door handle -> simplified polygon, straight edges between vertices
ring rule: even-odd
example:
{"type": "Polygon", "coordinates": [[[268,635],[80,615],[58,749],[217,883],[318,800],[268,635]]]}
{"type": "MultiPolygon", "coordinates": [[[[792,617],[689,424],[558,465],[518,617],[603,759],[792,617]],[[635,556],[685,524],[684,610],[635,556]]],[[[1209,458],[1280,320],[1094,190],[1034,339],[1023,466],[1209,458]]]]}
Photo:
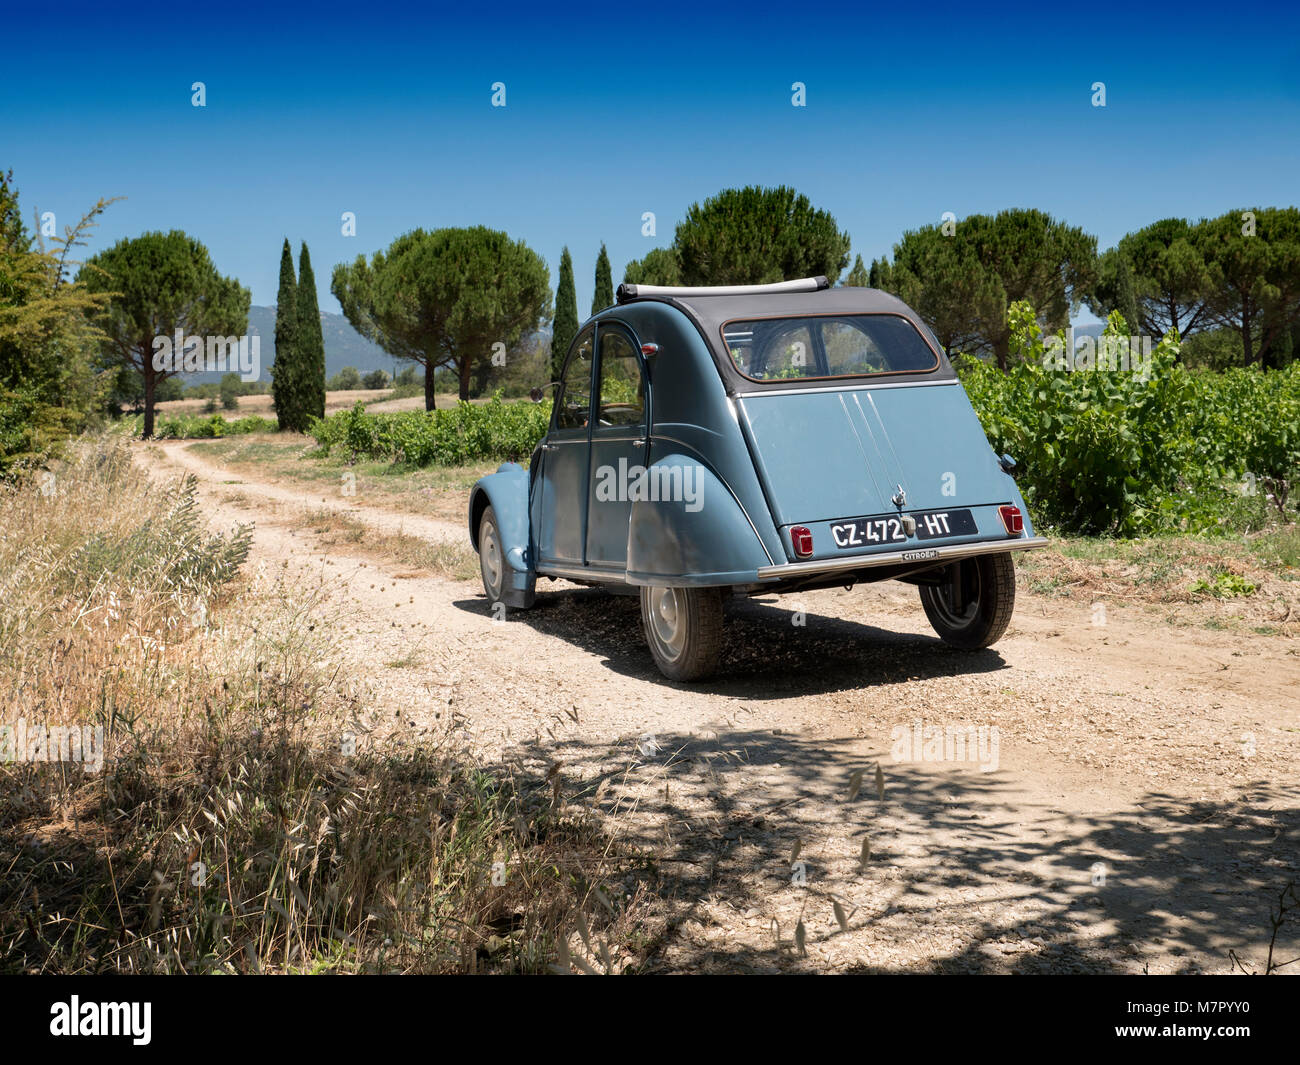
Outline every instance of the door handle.
{"type": "Polygon", "coordinates": [[[631,441],[631,446],[638,448],[645,447],[648,443],[648,438],[642,438],[631,441]]]}

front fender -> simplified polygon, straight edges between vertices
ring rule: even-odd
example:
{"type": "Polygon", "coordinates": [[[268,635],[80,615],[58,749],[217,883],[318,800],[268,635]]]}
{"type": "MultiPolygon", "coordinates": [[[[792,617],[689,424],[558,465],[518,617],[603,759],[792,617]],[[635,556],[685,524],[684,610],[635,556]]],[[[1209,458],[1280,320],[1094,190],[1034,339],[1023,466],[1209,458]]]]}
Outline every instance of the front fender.
{"type": "Polygon", "coordinates": [[[534,569],[529,510],[530,477],[528,472],[516,463],[502,463],[496,472],[479,479],[471,490],[468,510],[469,532],[472,545],[477,552],[479,526],[484,511],[491,505],[496,518],[508,569],[502,597],[507,606],[526,608],[532,606],[535,599],[536,574],[534,569]]]}
{"type": "Polygon", "coordinates": [[[629,525],[627,579],[630,584],[656,586],[718,586],[756,582],[758,568],[773,564],[749,519],[729,488],[704,463],[676,452],[652,463],[649,484],[680,485],[695,490],[691,493],[659,492],[660,499],[636,499],[632,507],[629,525]],[[676,481],[672,471],[681,471],[676,481]]]}

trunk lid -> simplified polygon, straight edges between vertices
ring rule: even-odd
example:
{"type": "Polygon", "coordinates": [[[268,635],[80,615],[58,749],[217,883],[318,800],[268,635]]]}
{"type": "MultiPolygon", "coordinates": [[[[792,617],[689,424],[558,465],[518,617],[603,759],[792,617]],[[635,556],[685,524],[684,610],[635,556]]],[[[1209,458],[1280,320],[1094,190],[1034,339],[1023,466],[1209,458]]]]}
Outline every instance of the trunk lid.
{"type": "Polygon", "coordinates": [[[925,385],[886,385],[863,388],[774,391],[737,397],[740,420],[778,527],[899,512],[892,500],[900,486],[905,494],[904,512],[1010,502],[1015,488],[1000,467],[963,389],[956,383],[925,385]]]}

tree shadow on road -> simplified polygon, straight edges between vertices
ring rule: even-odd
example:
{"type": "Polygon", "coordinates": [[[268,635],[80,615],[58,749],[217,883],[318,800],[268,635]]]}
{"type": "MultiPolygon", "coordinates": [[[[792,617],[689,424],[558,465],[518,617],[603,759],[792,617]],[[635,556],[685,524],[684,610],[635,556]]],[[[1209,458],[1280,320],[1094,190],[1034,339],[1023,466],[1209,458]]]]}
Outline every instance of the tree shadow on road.
{"type": "MultiPolygon", "coordinates": [[[[1262,970],[1270,932],[1269,913],[1285,883],[1300,876],[1300,796],[1263,781],[1244,786],[1228,803],[1201,803],[1151,791],[1129,808],[1082,815],[1025,803],[1015,780],[1000,774],[883,762],[884,796],[879,799],[858,738],[831,739],[740,729],[707,736],[657,735],[653,744],[604,745],[562,736],[555,744],[526,744],[516,755],[560,766],[567,793],[575,803],[598,803],[628,845],[649,856],[645,867],[617,889],[631,895],[638,880],[662,906],[662,922],[645,967],[653,971],[767,971],[1093,973],[1160,971],[1195,972],[1226,967],[1233,948],[1248,969],[1262,970]],[[796,840],[806,886],[793,884],[791,860],[796,840]],[[797,920],[805,922],[807,956],[796,949],[793,938],[797,920]],[[850,780],[857,769],[865,769],[859,793],[850,800],[850,780]],[[871,859],[859,867],[862,837],[871,837],[871,859]],[[841,930],[832,910],[837,900],[847,916],[848,931],[841,930]]],[[[1300,921],[1279,936],[1278,961],[1300,955],[1300,921]]]]}

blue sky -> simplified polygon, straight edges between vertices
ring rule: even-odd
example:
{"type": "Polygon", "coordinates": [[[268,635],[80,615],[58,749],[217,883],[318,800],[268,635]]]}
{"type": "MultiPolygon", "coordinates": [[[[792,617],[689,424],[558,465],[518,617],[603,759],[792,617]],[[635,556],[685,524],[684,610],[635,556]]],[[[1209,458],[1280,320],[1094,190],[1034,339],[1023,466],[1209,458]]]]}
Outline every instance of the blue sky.
{"type": "Polygon", "coordinates": [[[387,5],[213,5],[38,8],[7,14],[5,62],[0,67],[0,166],[13,169],[25,212],[54,210],[61,229],[99,196],[126,196],[107,211],[92,250],[150,229],[182,228],[207,244],[219,268],[251,288],[254,304],[274,303],[282,238],[309,242],[324,310],[339,310],[327,287],[332,264],[374,252],[410,228],[481,224],[506,230],[545,256],[554,281],[563,244],[573,253],[581,314],[589,310],[596,253],[605,240],[619,280],[624,263],[669,240],[686,207],[730,185],[790,183],[836,217],[866,261],[888,252],[903,230],[957,215],[1034,205],[1097,234],[1103,247],[1157,217],[1213,215],[1235,207],[1300,203],[1300,8],[1248,4],[1163,7],[1087,5],[916,5],[884,13],[875,5],[758,5],[712,10],[697,4],[511,5],[485,1],[444,10],[387,5]],[[357,236],[340,234],[342,212],[356,212],[357,236]],[[505,82],[507,107],[491,107],[492,83],[505,82]],[[206,84],[207,107],[190,106],[194,81],[206,84]],[[644,211],[656,214],[658,237],[641,236],[644,211]],[[807,107],[790,105],[795,81],[806,83],[807,107]],[[1106,83],[1107,107],[1090,105],[1095,81],[1106,83]]]}

